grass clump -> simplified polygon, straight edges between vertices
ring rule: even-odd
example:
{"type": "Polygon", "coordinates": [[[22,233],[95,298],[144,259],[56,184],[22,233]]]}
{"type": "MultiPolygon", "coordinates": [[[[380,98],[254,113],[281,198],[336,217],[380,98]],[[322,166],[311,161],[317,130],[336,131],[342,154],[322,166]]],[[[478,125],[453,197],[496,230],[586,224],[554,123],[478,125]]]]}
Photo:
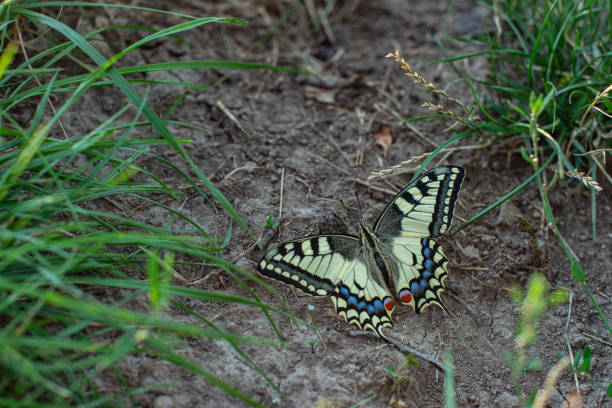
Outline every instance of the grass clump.
{"type": "MultiPolygon", "coordinates": [[[[483,34],[453,39],[477,50],[451,57],[444,42],[438,42],[447,57],[436,62],[449,64],[472,92],[473,102],[469,103],[452,97],[450,86],[444,89],[426,80],[397,52],[388,54],[415,83],[437,95],[438,103],[423,103],[434,114],[410,120],[448,119],[461,125],[461,130],[426,157],[422,167],[449,146],[464,138],[483,138],[493,142],[503,143],[519,150],[524,161],[532,170],[532,175],[455,230],[453,234],[476,221],[535,182],[539,192],[543,223],[556,237],[568,259],[569,270],[585,291],[608,333],[612,334],[612,328],[589,288],[588,279],[577,256],[562,235],[548,198],[550,192],[559,185],[578,181],[590,197],[592,239],[597,239],[597,215],[598,195],[602,190],[612,188],[612,178],[604,166],[612,150],[612,27],[612,3],[606,0],[597,0],[582,2],[519,0],[483,2],[494,18],[483,21],[483,34]],[[485,58],[490,67],[486,77],[476,78],[469,72],[463,72],[455,63],[474,58],[485,58]]],[[[537,365],[537,361],[530,360],[520,351],[525,347],[518,345],[510,360],[515,381],[525,371],[537,365]]],[[[529,333],[530,324],[523,322],[517,342],[529,333]]],[[[376,174],[381,175],[396,172],[412,160],[376,174]]],[[[529,288],[537,286],[537,275],[529,288]]],[[[607,394],[612,395],[611,383],[607,388],[607,394]]]]}
{"type": "MultiPolygon", "coordinates": [[[[547,226],[557,238],[567,257],[573,271],[581,268],[579,260],[560,232],[548,198],[549,192],[560,183],[577,180],[591,196],[592,234],[596,238],[597,194],[604,188],[598,180],[606,180],[612,188],[612,179],[603,165],[612,150],[612,139],[608,136],[612,125],[612,60],[610,6],[608,1],[566,2],[508,1],[486,3],[498,23],[491,27],[485,25],[483,35],[455,40],[485,49],[436,61],[450,64],[470,88],[474,98],[473,106],[451,96],[449,91],[427,81],[410,66],[397,51],[388,55],[399,63],[407,76],[426,89],[441,96],[441,102],[436,104],[427,102],[423,105],[433,111],[434,115],[420,117],[414,120],[435,118],[450,119],[463,125],[463,129],[436,149],[424,162],[423,167],[445,148],[461,139],[472,137],[484,138],[517,146],[524,160],[533,171],[531,176],[455,230],[454,234],[487,214],[535,181],[540,194],[542,214],[547,226]],[[488,78],[476,79],[468,72],[464,74],[454,65],[458,61],[477,57],[486,57],[490,65],[488,78]]],[[[581,282],[608,332],[612,335],[612,328],[588,288],[586,276],[581,282]]]]}
{"type": "MultiPolygon", "coordinates": [[[[197,374],[252,407],[260,405],[199,363],[182,356],[177,350],[187,336],[223,340],[279,393],[278,389],[240,347],[241,343],[270,345],[278,342],[234,334],[223,330],[183,303],[184,298],[202,302],[239,303],[261,308],[266,315],[271,308],[261,302],[240,276],[252,276],[225,259],[221,251],[230,243],[233,223],[254,235],[223,194],[205,176],[183,148],[190,141],[177,139],[167,126],[185,127],[204,132],[203,128],[170,119],[185,95],[181,94],[169,112],[161,118],[147,102],[147,86],[177,85],[176,81],[143,81],[138,73],[178,69],[283,69],[278,67],[222,61],[185,61],[120,67],[123,56],[160,37],[178,40],[180,33],[208,24],[238,24],[242,21],[230,18],[201,18],[148,9],[180,22],[163,30],[144,29],[147,34],[112,56],[103,56],[95,46],[104,31],[139,28],[117,26],[80,34],[53,16],[70,13],[71,2],[47,4],[47,9],[32,1],[8,2],[1,4],[1,26],[0,87],[2,91],[0,137],[0,340],[0,406],[136,405],[135,396],[167,384],[140,389],[131,388],[116,365],[129,354],[145,353],[197,374]],[[69,109],[79,109],[83,97],[97,88],[111,86],[120,90],[128,104],[100,121],[89,133],[76,134],[60,126],[69,109]],[[156,163],[155,169],[168,169],[209,203],[215,202],[225,211],[226,228],[219,240],[180,208],[186,190],[165,184],[161,177],[139,165],[143,158],[156,163]],[[183,279],[177,265],[218,268],[230,274],[250,294],[246,297],[221,294],[175,285],[183,279]],[[132,206],[158,207],[164,215],[162,226],[107,210],[104,203],[115,203],[125,199],[132,206]],[[194,323],[180,323],[164,316],[169,306],[182,310],[194,323]],[[22,42],[31,37],[47,45],[31,56],[22,42]],[[176,153],[176,162],[170,162],[156,153],[161,146],[176,153]],[[122,388],[100,388],[101,377],[110,378],[122,388]],[[138,299],[145,310],[132,307],[138,299]]],[[[178,85],[202,91],[208,87],[185,82],[178,85]]],[[[99,7],[111,5],[79,3],[79,7],[99,7]]]]}

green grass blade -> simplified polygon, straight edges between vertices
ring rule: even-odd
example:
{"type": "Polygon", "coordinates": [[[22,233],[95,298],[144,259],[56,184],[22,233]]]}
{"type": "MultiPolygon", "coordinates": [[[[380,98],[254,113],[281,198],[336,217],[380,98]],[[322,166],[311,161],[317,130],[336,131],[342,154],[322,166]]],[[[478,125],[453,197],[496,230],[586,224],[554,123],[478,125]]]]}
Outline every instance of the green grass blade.
{"type": "Polygon", "coordinates": [[[517,186],[515,188],[487,207],[468,219],[468,220],[453,231],[448,235],[453,236],[466,227],[470,225],[490,212],[511,198],[523,189],[537,178],[547,167],[551,163],[555,157],[556,153],[549,157],[545,163],[533,174],[523,182],[517,186]]]}

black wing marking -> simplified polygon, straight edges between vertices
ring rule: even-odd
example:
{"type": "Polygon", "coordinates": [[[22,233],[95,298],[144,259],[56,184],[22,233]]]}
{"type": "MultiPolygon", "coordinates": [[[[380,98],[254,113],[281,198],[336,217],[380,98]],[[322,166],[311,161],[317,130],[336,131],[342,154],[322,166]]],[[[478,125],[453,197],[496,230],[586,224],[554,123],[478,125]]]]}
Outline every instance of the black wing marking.
{"type": "Polygon", "coordinates": [[[308,294],[316,296],[322,296],[331,294],[342,277],[353,263],[360,247],[360,242],[356,237],[345,235],[319,235],[283,243],[269,249],[258,264],[257,271],[263,275],[290,285],[308,294]]]}
{"type": "Polygon", "coordinates": [[[320,235],[287,242],[269,249],[258,265],[257,271],[263,275],[290,285],[308,294],[316,296],[330,295],[337,313],[349,323],[357,325],[361,329],[371,329],[384,338],[382,328],[392,326],[391,317],[395,304],[388,289],[370,262],[371,257],[367,253],[368,249],[362,246],[360,241],[355,237],[340,235],[320,235]]]}

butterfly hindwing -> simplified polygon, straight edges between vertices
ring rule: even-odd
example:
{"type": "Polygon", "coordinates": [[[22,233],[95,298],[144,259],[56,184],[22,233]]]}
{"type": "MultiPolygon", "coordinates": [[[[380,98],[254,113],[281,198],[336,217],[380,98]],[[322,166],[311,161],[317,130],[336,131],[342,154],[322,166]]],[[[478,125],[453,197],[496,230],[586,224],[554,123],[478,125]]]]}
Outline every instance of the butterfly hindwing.
{"type": "Polygon", "coordinates": [[[463,168],[456,166],[441,166],[427,172],[400,192],[383,211],[376,222],[374,228],[374,232],[379,235],[417,237],[417,238],[438,236],[446,231],[451,223],[455,204],[465,172],[463,168]]]}
{"type": "Polygon", "coordinates": [[[359,255],[337,286],[331,298],[337,313],[346,319],[348,323],[357,325],[361,329],[371,329],[384,338],[382,331],[383,327],[392,327],[391,317],[395,304],[386,285],[378,273],[373,273],[375,269],[365,248],[362,247],[359,255]]]}
{"type": "Polygon", "coordinates": [[[398,299],[403,303],[411,305],[418,314],[429,305],[436,304],[446,310],[440,298],[440,294],[444,291],[444,281],[447,276],[447,260],[439,244],[431,238],[407,238],[402,237],[393,239],[387,244],[382,245],[385,251],[391,253],[389,257],[398,299]]]}

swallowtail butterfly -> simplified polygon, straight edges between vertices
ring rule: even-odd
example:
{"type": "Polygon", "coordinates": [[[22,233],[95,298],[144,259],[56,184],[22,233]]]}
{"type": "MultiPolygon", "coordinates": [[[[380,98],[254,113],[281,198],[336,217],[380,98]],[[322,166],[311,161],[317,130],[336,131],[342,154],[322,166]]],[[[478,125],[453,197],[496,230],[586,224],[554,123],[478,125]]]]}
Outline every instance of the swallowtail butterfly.
{"type": "Polygon", "coordinates": [[[308,294],[318,296],[330,296],[337,313],[361,329],[371,329],[383,338],[382,328],[392,326],[391,315],[398,300],[402,303],[411,305],[418,314],[429,305],[435,304],[447,311],[440,298],[447,275],[447,261],[440,246],[434,239],[445,232],[451,224],[455,204],[465,173],[463,168],[456,166],[441,166],[427,172],[403,189],[380,214],[372,229],[362,224],[359,228],[359,236],[343,235],[317,235],[285,242],[269,249],[258,264],[257,271],[263,275],[288,284],[308,294]]]}

